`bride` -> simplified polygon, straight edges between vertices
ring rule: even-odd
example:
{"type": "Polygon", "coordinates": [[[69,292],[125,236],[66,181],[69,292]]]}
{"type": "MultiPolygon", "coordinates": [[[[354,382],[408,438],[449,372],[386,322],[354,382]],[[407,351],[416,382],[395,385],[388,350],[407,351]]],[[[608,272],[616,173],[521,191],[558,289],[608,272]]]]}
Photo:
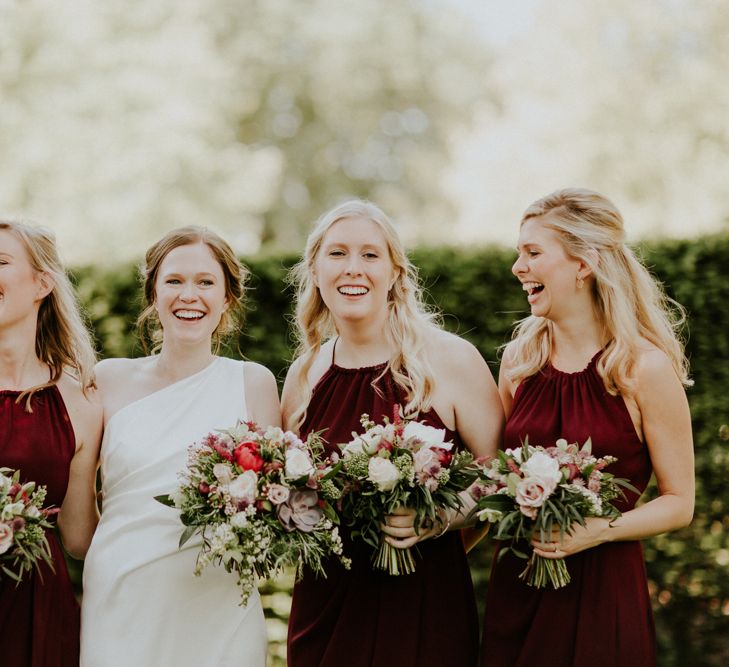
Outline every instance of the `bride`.
{"type": "Polygon", "coordinates": [[[141,329],[155,340],[157,353],[140,359],[108,359],[97,365],[97,382],[104,409],[105,431],[101,452],[103,511],[85,563],[82,614],[81,664],[87,667],[185,665],[229,665],[264,666],[266,658],[266,633],[260,600],[257,594],[242,608],[234,577],[220,568],[207,568],[199,578],[192,574],[200,541],[191,540],[181,549],[177,548],[182,529],[178,512],[155,501],[153,496],[173,492],[178,482],[177,473],[185,467],[187,447],[213,430],[231,426],[239,419],[253,420],[262,425],[280,425],[279,400],[274,376],[261,365],[218,357],[211,351],[222,335],[234,329],[235,314],[242,300],[245,271],[226,242],[214,233],[201,227],[186,227],[172,231],[147,251],[144,278],[145,309],[139,319],[141,329]]]}

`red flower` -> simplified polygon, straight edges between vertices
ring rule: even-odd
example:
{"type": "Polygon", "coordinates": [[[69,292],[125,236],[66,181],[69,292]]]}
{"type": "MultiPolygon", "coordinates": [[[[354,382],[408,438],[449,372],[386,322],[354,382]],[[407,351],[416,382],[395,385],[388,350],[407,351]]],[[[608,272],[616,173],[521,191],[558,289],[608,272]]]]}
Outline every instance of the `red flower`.
{"type": "Polygon", "coordinates": [[[204,481],[201,481],[198,486],[198,489],[201,494],[205,495],[209,494],[210,490],[210,486],[204,481]]]}
{"type": "Polygon", "coordinates": [[[441,466],[446,467],[450,465],[453,455],[450,451],[440,448],[433,448],[433,451],[436,455],[439,462],[441,466]]]}
{"type": "Polygon", "coordinates": [[[262,469],[264,462],[258,452],[258,448],[256,442],[243,442],[234,450],[234,459],[237,465],[244,470],[252,470],[257,473],[262,469]]]}

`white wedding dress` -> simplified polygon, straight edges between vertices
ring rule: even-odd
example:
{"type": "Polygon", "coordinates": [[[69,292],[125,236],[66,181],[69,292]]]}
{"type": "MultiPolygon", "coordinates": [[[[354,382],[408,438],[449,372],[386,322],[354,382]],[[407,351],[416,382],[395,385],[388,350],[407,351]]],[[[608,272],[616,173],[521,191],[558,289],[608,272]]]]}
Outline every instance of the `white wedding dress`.
{"type": "Polygon", "coordinates": [[[246,607],[240,607],[240,594],[234,575],[215,565],[209,565],[199,578],[192,573],[201,540],[192,538],[179,550],[178,545],[183,528],[178,511],[158,503],[153,497],[174,491],[178,484],[177,473],[185,467],[188,446],[214,430],[233,426],[238,419],[247,419],[244,390],[244,362],[218,357],[206,369],[122,408],[112,416],[106,427],[101,450],[103,489],[102,515],[85,562],[83,579],[81,667],[162,667],[209,666],[264,667],[266,660],[266,629],[259,595],[254,591],[246,607]]]}

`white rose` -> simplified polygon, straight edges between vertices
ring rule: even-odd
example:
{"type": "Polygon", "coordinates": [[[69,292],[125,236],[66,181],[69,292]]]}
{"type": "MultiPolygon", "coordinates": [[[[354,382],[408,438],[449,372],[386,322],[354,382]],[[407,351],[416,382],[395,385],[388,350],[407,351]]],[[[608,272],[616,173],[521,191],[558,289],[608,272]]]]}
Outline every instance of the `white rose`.
{"type": "Polygon", "coordinates": [[[232,527],[237,528],[244,528],[248,524],[249,520],[247,514],[244,512],[237,512],[231,517],[229,522],[232,527]]]}
{"type": "Polygon", "coordinates": [[[521,512],[533,519],[536,517],[537,508],[541,507],[550,494],[553,489],[549,489],[545,484],[543,480],[538,478],[527,478],[520,481],[516,488],[515,498],[520,507],[521,512]]]}
{"type": "Polygon", "coordinates": [[[0,554],[7,552],[13,544],[13,532],[12,528],[8,525],[4,523],[0,523],[0,554]]]}
{"type": "Polygon", "coordinates": [[[351,441],[342,447],[342,453],[345,457],[356,454],[360,454],[364,453],[363,445],[363,441],[358,438],[351,441]]]}
{"type": "Polygon", "coordinates": [[[230,484],[233,478],[233,472],[232,468],[229,464],[225,463],[218,463],[213,466],[213,473],[219,482],[224,485],[230,484]]]}
{"type": "Polygon", "coordinates": [[[29,505],[24,513],[26,517],[37,518],[41,516],[41,511],[34,505],[29,505]]]}
{"type": "Polygon", "coordinates": [[[248,470],[243,473],[231,481],[228,487],[228,492],[232,499],[249,503],[254,501],[257,494],[257,488],[258,478],[255,472],[251,470],[248,470]]]}
{"type": "Polygon", "coordinates": [[[558,461],[546,453],[541,451],[535,451],[521,467],[525,477],[530,477],[542,482],[548,493],[552,492],[561,480],[561,474],[558,461]]]}
{"type": "Polygon", "coordinates": [[[414,437],[428,447],[438,447],[446,450],[450,450],[454,444],[450,442],[445,442],[445,429],[438,429],[415,421],[411,421],[406,424],[403,431],[403,438],[407,440],[414,437]]]}
{"type": "Polygon", "coordinates": [[[423,447],[419,451],[415,452],[413,465],[416,473],[421,472],[434,463],[439,462],[433,450],[427,447],[423,447]]]}
{"type": "Polygon", "coordinates": [[[391,461],[385,458],[379,457],[374,457],[369,460],[368,469],[368,478],[382,491],[390,491],[395,487],[399,479],[400,475],[399,471],[391,461]]]}
{"type": "Polygon", "coordinates": [[[512,457],[517,463],[521,464],[522,460],[522,448],[520,447],[515,449],[508,448],[504,451],[506,455],[512,457]]]}
{"type": "Polygon", "coordinates": [[[315,469],[307,453],[303,450],[296,448],[286,450],[285,476],[289,479],[298,479],[304,476],[308,476],[314,473],[315,469]]]}

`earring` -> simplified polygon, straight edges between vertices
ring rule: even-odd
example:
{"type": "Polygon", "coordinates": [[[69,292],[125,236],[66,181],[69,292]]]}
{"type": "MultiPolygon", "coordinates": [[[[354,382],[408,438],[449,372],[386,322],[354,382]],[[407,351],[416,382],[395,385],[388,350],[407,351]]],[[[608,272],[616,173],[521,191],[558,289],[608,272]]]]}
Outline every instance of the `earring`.
{"type": "Polygon", "coordinates": [[[581,289],[583,287],[584,281],[583,277],[579,275],[577,276],[576,285],[578,289],[581,289]]]}

